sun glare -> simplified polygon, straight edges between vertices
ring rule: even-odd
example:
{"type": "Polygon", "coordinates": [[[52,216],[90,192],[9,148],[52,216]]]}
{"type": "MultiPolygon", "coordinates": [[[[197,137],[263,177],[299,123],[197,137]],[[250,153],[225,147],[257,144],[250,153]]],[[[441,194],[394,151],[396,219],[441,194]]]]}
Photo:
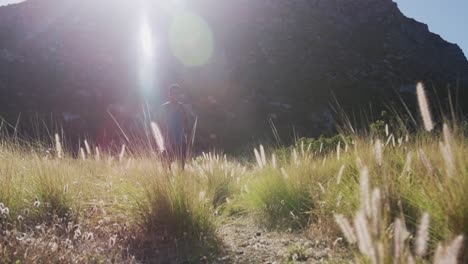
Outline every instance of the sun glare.
{"type": "Polygon", "coordinates": [[[150,21],[146,15],[142,13],[139,32],[140,51],[141,55],[139,69],[140,89],[144,97],[151,96],[152,90],[154,85],[155,77],[155,58],[157,50],[157,44],[155,40],[155,35],[152,33],[154,32],[151,26],[150,21]]]}
{"type": "Polygon", "coordinates": [[[155,53],[155,46],[154,39],[151,28],[147,20],[148,19],[144,19],[141,25],[140,38],[141,43],[142,53],[144,57],[150,59],[154,57],[155,53]]]}

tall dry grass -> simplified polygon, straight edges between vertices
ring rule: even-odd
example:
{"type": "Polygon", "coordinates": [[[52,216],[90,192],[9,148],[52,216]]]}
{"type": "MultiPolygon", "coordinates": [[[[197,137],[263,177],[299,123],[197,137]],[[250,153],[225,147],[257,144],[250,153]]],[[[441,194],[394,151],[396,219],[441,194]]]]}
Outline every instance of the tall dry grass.
{"type": "Polygon", "coordinates": [[[451,263],[467,261],[468,207],[468,148],[465,135],[458,122],[446,122],[437,126],[430,116],[429,103],[422,91],[420,98],[422,119],[425,126],[420,132],[401,136],[399,127],[385,126],[385,134],[345,134],[326,142],[301,143],[288,149],[271,149],[260,146],[253,150],[251,162],[239,161],[218,153],[203,153],[187,162],[184,171],[176,162],[169,167],[160,152],[165,149],[157,124],[151,126],[158,149],[146,148],[143,152],[128,142],[113,153],[104,151],[84,140],[79,159],[72,157],[58,134],[49,144],[34,142],[22,142],[14,138],[0,137],[0,257],[4,262],[41,263],[75,262],[80,263],[98,262],[104,259],[113,259],[117,262],[128,263],[152,259],[195,262],[213,257],[222,246],[216,232],[220,223],[234,217],[252,216],[268,228],[297,232],[328,226],[331,236],[345,236],[349,249],[355,252],[357,262],[382,263],[451,263]]]}

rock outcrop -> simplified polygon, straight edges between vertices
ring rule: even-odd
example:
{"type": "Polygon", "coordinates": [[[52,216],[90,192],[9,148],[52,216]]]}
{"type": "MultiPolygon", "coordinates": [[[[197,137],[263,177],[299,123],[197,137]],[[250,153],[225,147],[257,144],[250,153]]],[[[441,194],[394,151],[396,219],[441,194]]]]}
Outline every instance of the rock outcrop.
{"type": "Polygon", "coordinates": [[[320,133],[335,126],[328,106],[334,95],[344,107],[362,106],[371,102],[375,104],[389,99],[397,91],[408,92],[416,81],[423,80],[443,89],[448,85],[457,85],[462,89],[468,85],[468,62],[460,48],[428,30],[427,26],[403,15],[392,0],[239,0],[233,1],[203,0],[183,1],[67,0],[30,0],[23,3],[0,8],[0,114],[9,120],[16,120],[19,114],[30,116],[54,113],[56,118],[62,119],[66,128],[76,134],[89,134],[101,142],[117,130],[107,113],[112,112],[118,120],[126,124],[138,123],[144,108],[150,109],[164,99],[165,89],[170,83],[179,82],[187,91],[187,97],[200,117],[199,134],[201,145],[232,148],[259,138],[271,137],[271,120],[284,138],[291,137],[292,131],[306,136],[320,133]],[[153,36],[154,56],[145,58],[140,43],[143,22],[153,36]]]}

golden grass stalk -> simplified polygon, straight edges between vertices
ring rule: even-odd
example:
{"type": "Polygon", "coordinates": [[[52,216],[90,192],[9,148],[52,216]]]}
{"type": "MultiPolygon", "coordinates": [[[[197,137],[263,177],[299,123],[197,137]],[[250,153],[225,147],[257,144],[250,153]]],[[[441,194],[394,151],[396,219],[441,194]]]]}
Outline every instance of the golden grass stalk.
{"type": "Polygon", "coordinates": [[[338,225],[342,231],[347,241],[351,244],[355,244],[357,241],[355,233],[352,227],[349,222],[343,215],[339,214],[335,214],[335,221],[338,225]]]}
{"type": "Polygon", "coordinates": [[[426,254],[427,248],[427,242],[429,238],[429,226],[430,218],[429,214],[425,212],[422,217],[416,237],[416,248],[415,252],[418,256],[422,257],[426,254]]]}
{"type": "Polygon", "coordinates": [[[261,159],[264,167],[265,165],[266,167],[267,161],[266,163],[266,158],[265,151],[263,145],[260,145],[260,151],[261,159]]]}
{"type": "Polygon", "coordinates": [[[295,148],[294,148],[292,153],[293,157],[294,163],[296,166],[299,166],[300,162],[300,160],[299,160],[297,152],[295,148]]]}
{"type": "Polygon", "coordinates": [[[369,218],[372,215],[371,210],[370,200],[369,189],[369,172],[367,167],[364,167],[361,171],[360,185],[361,197],[361,208],[369,218]]]}
{"type": "Polygon", "coordinates": [[[91,153],[91,149],[89,144],[86,138],[84,141],[84,144],[86,149],[87,155],[89,155],[90,157],[91,153]]]}
{"type": "Polygon", "coordinates": [[[263,167],[263,162],[259,152],[256,148],[254,148],[254,152],[256,159],[258,165],[261,170],[263,167]]]}
{"type": "Polygon", "coordinates": [[[423,149],[419,149],[418,152],[418,154],[419,158],[423,165],[426,169],[429,174],[433,175],[434,170],[432,164],[429,159],[425,153],[423,149]]]}
{"type": "Polygon", "coordinates": [[[340,184],[343,173],[344,173],[345,165],[343,164],[340,168],[337,178],[337,185],[338,185],[340,184]]]}
{"type": "Polygon", "coordinates": [[[276,169],[277,167],[276,157],[274,153],[272,155],[272,167],[276,169]]]}
{"type": "Polygon", "coordinates": [[[164,141],[164,137],[163,137],[158,125],[154,122],[151,122],[151,125],[152,133],[158,147],[159,151],[161,151],[161,152],[166,150],[164,141]]]}
{"type": "Polygon", "coordinates": [[[337,146],[336,149],[336,153],[337,159],[339,162],[340,158],[341,144],[341,141],[339,141],[337,146]]]}
{"type": "Polygon", "coordinates": [[[453,154],[449,145],[448,145],[443,142],[439,142],[440,151],[441,151],[445,164],[446,168],[446,172],[448,176],[448,177],[453,178],[454,171],[455,167],[453,154]]]}
{"type": "Polygon", "coordinates": [[[362,253],[370,259],[372,263],[377,263],[375,252],[371,236],[367,226],[369,226],[366,219],[366,214],[364,211],[360,211],[356,214],[355,219],[355,221],[354,221],[357,237],[359,249],[361,253],[362,253]]]}
{"type": "Polygon", "coordinates": [[[457,264],[457,260],[458,256],[460,250],[463,245],[463,236],[459,235],[447,246],[445,247],[440,244],[438,245],[434,258],[434,264],[457,264]]]}
{"type": "Polygon", "coordinates": [[[119,162],[122,162],[125,156],[126,149],[126,145],[124,143],[121,148],[121,150],[119,156],[119,162]]]}
{"type": "Polygon", "coordinates": [[[446,123],[444,123],[443,128],[444,143],[440,142],[440,147],[444,160],[446,167],[447,175],[452,178],[454,173],[455,167],[455,163],[451,141],[452,143],[450,129],[446,123]]]}
{"type": "Polygon", "coordinates": [[[96,154],[95,155],[95,159],[96,161],[100,161],[100,154],[99,147],[96,146],[95,150],[96,154]]]}
{"type": "Polygon", "coordinates": [[[403,176],[403,174],[408,173],[411,171],[412,161],[412,153],[410,150],[407,154],[406,160],[401,176],[403,176]]]}
{"type": "Polygon", "coordinates": [[[63,154],[62,151],[62,147],[59,135],[58,134],[57,132],[55,135],[55,143],[56,151],[58,159],[62,159],[63,154]]]}
{"type": "Polygon", "coordinates": [[[382,166],[382,144],[379,138],[375,143],[375,154],[378,166],[382,166]]]}
{"type": "Polygon", "coordinates": [[[381,209],[381,196],[379,188],[375,188],[372,193],[372,226],[374,235],[379,236],[380,234],[380,229],[381,209]]]}
{"type": "Polygon", "coordinates": [[[424,128],[429,132],[433,130],[434,126],[432,119],[431,113],[430,112],[429,105],[425,91],[423,84],[420,81],[417,85],[417,95],[418,103],[421,115],[423,120],[424,128]]]}
{"type": "Polygon", "coordinates": [[[405,242],[406,238],[405,237],[405,233],[406,233],[403,221],[401,219],[397,218],[394,223],[394,241],[393,256],[396,261],[402,257],[405,246],[405,242]]]}
{"type": "Polygon", "coordinates": [[[81,146],[80,151],[82,159],[82,160],[86,160],[86,155],[83,148],[81,146]]]}

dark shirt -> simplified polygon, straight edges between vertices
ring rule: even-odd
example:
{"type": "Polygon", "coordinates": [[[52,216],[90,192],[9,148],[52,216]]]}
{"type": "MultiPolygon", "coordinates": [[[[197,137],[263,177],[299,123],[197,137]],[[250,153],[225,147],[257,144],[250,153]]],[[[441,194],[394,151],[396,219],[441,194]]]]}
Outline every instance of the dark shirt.
{"type": "Polygon", "coordinates": [[[160,106],[160,113],[161,121],[163,124],[165,142],[169,147],[182,146],[185,142],[185,133],[188,129],[188,116],[190,113],[186,106],[179,102],[167,102],[160,106]]]}

